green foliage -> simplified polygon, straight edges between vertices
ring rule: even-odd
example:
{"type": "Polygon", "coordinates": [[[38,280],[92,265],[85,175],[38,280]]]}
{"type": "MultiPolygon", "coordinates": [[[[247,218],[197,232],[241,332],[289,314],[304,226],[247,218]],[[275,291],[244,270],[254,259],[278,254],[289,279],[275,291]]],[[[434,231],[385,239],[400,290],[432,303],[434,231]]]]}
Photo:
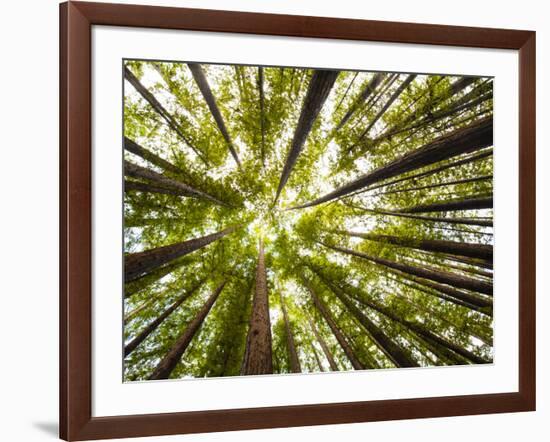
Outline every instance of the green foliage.
{"type": "MultiPolygon", "coordinates": [[[[416,239],[434,239],[492,245],[492,228],[444,223],[445,218],[493,218],[491,209],[430,214],[443,218],[441,223],[372,212],[373,208],[390,212],[420,204],[492,194],[492,179],[444,185],[440,184],[493,174],[492,157],[368,191],[302,210],[285,210],[292,206],[312,200],[364,174],[492,112],[492,79],[479,78],[458,93],[450,93],[459,76],[418,75],[366,135],[364,129],[407,76],[388,74],[377,89],[364,103],[357,98],[375,74],[367,72],[341,72],[312,128],[278,202],[274,205],[275,193],[300,114],[312,69],[264,67],[262,85],[258,66],[201,65],[243,167],[236,166],[225,141],[186,63],[127,61],[127,66],[176,121],[188,141],[184,141],[129,83],[125,84],[124,135],[178,168],[181,172],[165,170],[125,150],[124,158],[210,195],[228,204],[224,207],[203,199],[171,194],[128,190],[124,194],[124,252],[133,253],[177,243],[216,232],[233,225],[243,225],[237,231],[126,284],[124,337],[127,344],[198,281],[204,283],[125,359],[125,381],[145,380],[193,319],[223,277],[229,281],[170,376],[174,378],[234,376],[240,374],[254,293],[259,240],[264,240],[269,293],[274,373],[291,373],[288,339],[291,332],[303,372],[330,371],[329,357],[333,358],[339,370],[352,370],[352,365],[320,311],[315,306],[305,280],[325,305],[359,361],[367,368],[379,369],[395,367],[386,353],[335,293],[330,284],[338,286],[366,316],[420,366],[465,364],[466,359],[430,341],[406,324],[414,323],[485,360],[492,360],[492,316],[440,298],[437,293],[381,265],[330,249],[331,244],[394,261],[482,280],[491,280],[490,270],[483,274],[473,262],[457,263],[445,255],[349,236],[344,231],[382,234],[416,239]],[[336,130],[349,108],[356,109],[346,123],[336,130]],[[288,328],[282,315],[281,294],[289,317],[288,328]],[[382,309],[390,309],[401,321],[390,318],[382,309]],[[263,113],[260,104],[261,86],[264,98],[263,113]],[[205,155],[207,165],[193,150],[205,155]],[[467,103],[456,111],[457,103],[467,103]]],[[[398,176],[402,178],[454,162],[456,158],[398,176]]]]}

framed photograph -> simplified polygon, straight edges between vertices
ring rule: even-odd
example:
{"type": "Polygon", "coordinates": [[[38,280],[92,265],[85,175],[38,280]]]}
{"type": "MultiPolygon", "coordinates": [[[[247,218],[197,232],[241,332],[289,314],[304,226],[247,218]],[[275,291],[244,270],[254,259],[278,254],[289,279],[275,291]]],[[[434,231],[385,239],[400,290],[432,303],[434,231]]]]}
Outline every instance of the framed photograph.
{"type": "Polygon", "coordinates": [[[68,441],[535,410],[535,32],[524,31],[128,5],[70,2],[60,6],[61,272],[60,437],[68,441]]]}

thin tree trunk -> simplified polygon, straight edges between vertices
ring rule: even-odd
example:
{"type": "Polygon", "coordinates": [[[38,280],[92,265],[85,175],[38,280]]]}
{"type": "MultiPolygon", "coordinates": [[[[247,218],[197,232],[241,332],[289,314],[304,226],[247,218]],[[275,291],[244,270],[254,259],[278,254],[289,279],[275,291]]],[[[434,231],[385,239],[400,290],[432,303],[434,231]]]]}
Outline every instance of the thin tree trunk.
{"type": "Polygon", "coordinates": [[[297,353],[296,348],[294,337],[291,328],[283,297],[281,292],[280,294],[280,299],[283,315],[287,340],[287,344],[291,371],[294,373],[301,373],[301,368],[299,358],[297,353]]]}
{"type": "Polygon", "coordinates": [[[241,371],[241,375],[248,375],[273,374],[272,347],[272,341],[269,308],[269,300],[263,243],[260,239],[258,262],[256,272],[256,276],[255,291],[245,354],[241,371]]]}
{"type": "Polygon", "coordinates": [[[274,202],[274,205],[277,201],[281,192],[289,178],[292,170],[304,145],[313,125],[327,98],[339,74],[339,71],[333,71],[315,70],[309,83],[307,92],[303,103],[301,112],[291,145],[282,171],[280,180],[274,202]]]}
{"type": "Polygon", "coordinates": [[[450,224],[454,224],[471,225],[485,227],[493,227],[493,220],[482,220],[467,218],[459,218],[437,217],[417,215],[408,214],[395,212],[396,211],[387,211],[375,209],[368,209],[363,207],[355,206],[351,206],[357,209],[376,214],[380,215],[384,215],[397,217],[401,217],[413,219],[417,219],[425,221],[436,222],[440,222],[450,224]]]}
{"type": "Polygon", "coordinates": [[[142,182],[125,180],[124,183],[124,191],[132,191],[148,193],[153,193],[169,195],[180,197],[189,197],[188,193],[182,190],[174,188],[163,187],[156,185],[142,182]]]}
{"type": "Polygon", "coordinates": [[[416,74],[410,74],[401,84],[394,92],[372,120],[363,132],[359,138],[359,140],[362,140],[382,116],[412,82],[416,78],[416,74]]]}
{"type": "Polygon", "coordinates": [[[201,237],[192,239],[185,241],[140,252],[127,254],[125,258],[125,282],[130,282],[142,276],[171,261],[201,248],[235,231],[239,226],[232,226],[221,231],[201,237]]]}
{"type": "Polygon", "coordinates": [[[175,131],[178,135],[197,155],[207,166],[208,163],[201,151],[198,150],[183,133],[182,129],[175,119],[161,104],[148,89],[144,87],[133,73],[125,65],[125,77],[132,85],[153,108],[167,123],[170,128],[175,131]]]}
{"type": "Polygon", "coordinates": [[[492,180],[494,175],[487,175],[485,176],[477,177],[451,181],[443,182],[435,184],[408,188],[404,188],[382,192],[376,195],[383,195],[414,191],[448,186],[453,185],[469,183],[476,182],[492,180]]]}
{"type": "Polygon", "coordinates": [[[478,356],[438,335],[427,329],[425,325],[414,321],[406,320],[389,308],[377,302],[362,297],[354,296],[344,290],[345,293],[360,303],[386,316],[390,319],[402,325],[423,338],[428,340],[445,349],[451,350],[458,355],[459,355],[476,364],[485,364],[490,362],[482,357],[478,356]]]}
{"type": "Polygon", "coordinates": [[[168,379],[171,373],[180,361],[182,356],[213,306],[227,282],[225,279],[210,296],[204,305],[177,340],[171,349],[159,363],[155,369],[149,377],[149,380],[168,379]]]}
{"type": "Polygon", "coordinates": [[[304,283],[310,294],[316,307],[329,326],[333,334],[351,363],[354,369],[359,370],[365,369],[365,366],[356,357],[350,345],[345,338],[334,320],[331,314],[326,307],[318,297],[308,282],[304,278],[304,283]]]}
{"type": "Polygon", "coordinates": [[[158,268],[131,281],[125,281],[124,294],[125,298],[137,293],[154,282],[160,279],[180,267],[186,264],[180,260],[169,263],[169,264],[158,268]]]}
{"type": "MultiPolygon", "coordinates": [[[[420,278],[405,272],[395,271],[396,274],[424,287],[435,290],[437,292],[444,294],[468,304],[466,306],[470,308],[476,309],[481,312],[492,316],[492,311],[493,303],[491,299],[486,298],[470,293],[459,290],[453,287],[429,280],[424,278],[420,278]]],[[[438,296],[436,295],[432,293],[432,295],[438,296]]]]}
{"type": "Polygon", "coordinates": [[[339,109],[343,103],[355,81],[360,71],[356,71],[354,75],[348,86],[345,91],[335,108],[333,113],[336,114],[339,109]]]}
{"type": "Polygon", "coordinates": [[[446,256],[445,259],[470,265],[480,267],[491,270],[493,269],[493,262],[491,261],[486,260],[472,259],[456,256],[450,255],[451,256],[446,256]]]}
{"type": "Polygon", "coordinates": [[[451,168],[456,167],[474,162],[480,159],[483,159],[493,155],[493,150],[492,148],[478,154],[469,156],[466,158],[452,162],[436,168],[423,172],[416,174],[411,175],[388,182],[384,183],[374,186],[368,188],[357,193],[369,192],[378,188],[385,187],[406,181],[415,180],[436,174],[437,173],[451,168]]]}
{"type": "Polygon", "coordinates": [[[351,302],[351,300],[344,295],[341,290],[327,281],[318,274],[329,288],[357,319],[367,331],[371,339],[396,367],[418,367],[419,365],[397,344],[385,334],[385,332],[372,321],[351,302]]]}
{"type": "Polygon", "coordinates": [[[296,209],[314,206],[329,201],[356,191],[376,182],[451,158],[455,156],[474,151],[492,145],[493,141],[493,119],[491,117],[478,121],[471,125],[439,138],[426,145],[407,154],[388,164],[362,176],[355,180],[315,200],[292,208],[296,209]]]}
{"type": "Polygon", "coordinates": [[[411,275],[460,288],[474,291],[492,296],[493,292],[493,287],[492,283],[477,280],[428,267],[417,267],[406,264],[394,262],[386,259],[368,255],[364,253],[336,246],[332,246],[325,243],[320,243],[327,247],[336,251],[361,258],[382,266],[407,273],[411,275]]]}
{"type": "Polygon", "coordinates": [[[309,315],[306,314],[310,327],[316,339],[320,345],[332,371],[340,371],[329,348],[326,342],[319,332],[314,322],[309,315]]]}
{"type": "Polygon", "coordinates": [[[162,322],[173,312],[187,299],[201,286],[206,278],[203,279],[186,291],[160,315],[148,325],[130,342],[124,347],[124,357],[128,356],[131,352],[147,338],[151,333],[155,331],[162,322]]]}
{"type": "Polygon", "coordinates": [[[147,300],[143,302],[137,307],[126,315],[124,317],[124,324],[128,323],[133,319],[141,312],[153,304],[160,298],[162,293],[157,293],[156,295],[151,297],[147,300]]]}
{"type": "MultiPolygon", "coordinates": [[[[429,109],[426,109],[422,114],[427,115],[436,106],[440,104],[443,100],[451,98],[458,93],[467,87],[475,81],[475,77],[462,77],[449,86],[449,92],[447,97],[442,96],[431,102],[429,109]]],[[[396,134],[401,133],[410,129],[407,125],[417,119],[418,114],[414,112],[410,114],[397,126],[390,128],[373,140],[374,144],[378,144],[379,142],[396,134]]],[[[461,104],[463,100],[459,100],[461,104]]]]}
{"type": "Polygon", "coordinates": [[[386,74],[382,73],[376,73],[371,79],[365,86],[360,93],[358,97],[354,101],[340,122],[334,130],[337,131],[343,127],[356,111],[368,98],[378,87],[384,78],[386,74]]]}
{"type": "Polygon", "coordinates": [[[176,175],[180,176],[185,175],[184,171],[168,161],[162,158],[128,138],[125,136],[124,148],[128,151],[159,167],[167,172],[170,172],[176,175]]]}
{"type": "Polygon", "coordinates": [[[265,107],[264,84],[264,72],[262,67],[258,67],[258,85],[259,93],[260,115],[261,143],[261,154],[262,166],[265,167],[265,107]]]}
{"type": "Polygon", "coordinates": [[[398,210],[397,212],[404,213],[417,213],[440,212],[444,212],[464,210],[493,209],[493,196],[483,197],[478,197],[454,200],[446,201],[430,204],[420,205],[398,210]]]}
{"type": "Polygon", "coordinates": [[[428,280],[416,278],[414,276],[403,273],[397,271],[393,271],[396,276],[400,276],[400,279],[391,277],[390,280],[414,289],[430,296],[436,297],[445,301],[471,309],[492,317],[492,302],[478,297],[474,297],[471,293],[459,291],[443,284],[433,283],[428,280]],[[440,286],[443,290],[437,290],[440,286]],[[473,298],[473,304],[470,298],[473,298]],[[481,306],[477,304],[482,304],[481,306]]]}
{"type": "Polygon", "coordinates": [[[196,83],[200,90],[221,133],[228,146],[231,153],[238,166],[241,167],[241,163],[227,129],[221,113],[218,107],[214,96],[200,64],[188,63],[188,66],[196,83]]]}
{"type": "Polygon", "coordinates": [[[178,180],[174,180],[149,169],[136,165],[128,161],[124,161],[125,170],[125,174],[134,178],[137,178],[149,180],[157,184],[161,187],[174,190],[179,192],[179,194],[208,200],[216,204],[228,207],[228,204],[200,190],[194,188],[189,185],[178,180]]]}
{"type": "Polygon", "coordinates": [[[403,247],[410,248],[432,252],[440,252],[455,255],[484,259],[488,259],[492,260],[493,256],[493,249],[492,245],[474,243],[470,243],[441,240],[419,239],[408,237],[403,237],[391,235],[368,233],[355,232],[344,230],[333,230],[337,233],[353,237],[357,237],[377,242],[390,244],[403,247]]]}
{"type": "Polygon", "coordinates": [[[318,367],[321,372],[325,372],[325,370],[321,362],[318,352],[313,343],[310,343],[312,351],[318,367]]]}

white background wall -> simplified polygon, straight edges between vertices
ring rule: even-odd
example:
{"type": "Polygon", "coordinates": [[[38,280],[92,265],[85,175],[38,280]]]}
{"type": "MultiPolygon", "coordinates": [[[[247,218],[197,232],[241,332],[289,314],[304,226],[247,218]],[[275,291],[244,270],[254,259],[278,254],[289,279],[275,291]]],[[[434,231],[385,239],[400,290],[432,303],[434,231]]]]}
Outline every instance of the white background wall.
{"type": "MultiPolygon", "coordinates": [[[[0,349],[1,415],[0,436],[1,440],[38,442],[57,439],[58,305],[58,10],[57,0],[27,0],[5,3],[2,10],[0,80],[0,192],[2,204],[0,219],[0,272],[2,284],[0,288],[0,349]]],[[[533,441],[548,441],[550,410],[548,366],[550,362],[547,349],[550,324],[544,313],[550,310],[548,267],[550,262],[548,229],[550,210],[550,199],[545,195],[550,183],[548,171],[543,169],[550,159],[548,124],[550,113],[543,100],[550,99],[547,79],[550,74],[550,11],[545,9],[546,2],[534,0],[496,1],[463,0],[459,2],[390,0],[383,2],[308,0],[172,0],[156,1],[150,0],[151,4],[251,11],[494,27],[537,30],[538,124],[538,307],[538,412],[530,413],[284,429],[140,439],[151,441],[253,441],[259,438],[265,441],[308,439],[320,441],[351,439],[394,440],[405,437],[410,441],[476,441],[484,439],[515,442],[528,437],[533,441]]]]}

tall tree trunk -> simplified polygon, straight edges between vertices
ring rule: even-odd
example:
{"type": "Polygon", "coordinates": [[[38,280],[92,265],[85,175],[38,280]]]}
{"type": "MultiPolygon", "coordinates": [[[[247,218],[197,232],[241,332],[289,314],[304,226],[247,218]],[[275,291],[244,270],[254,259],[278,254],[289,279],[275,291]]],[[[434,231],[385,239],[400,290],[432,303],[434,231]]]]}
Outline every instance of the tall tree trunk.
{"type": "Polygon", "coordinates": [[[449,297],[462,301],[464,306],[492,316],[492,311],[493,303],[491,299],[484,298],[478,295],[462,291],[446,285],[405,273],[399,271],[395,271],[395,274],[400,276],[421,286],[434,290],[439,293],[427,292],[435,296],[442,294],[447,295],[447,297],[441,297],[441,298],[449,301],[449,297]]]}
{"type": "MultiPolygon", "coordinates": [[[[470,85],[475,81],[475,77],[462,77],[449,86],[447,97],[444,95],[431,100],[429,108],[423,109],[422,115],[429,115],[435,113],[431,110],[441,104],[445,99],[449,99],[470,85]]],[[[397,125],[389,128],[373,140],[373,144],[377,144],[381,141],[394,135],[405,131],[409,129],[409,124],[415,121],[418,117],[418,112],[413,112],[397,125]]]]}
{"type": "Polygon", "coordinates": [[[461,218],[439,217],[416,215],[401,213],[393,211],[370,209],[358,206],[351,206],[351,207],[368,212],[376,214],[414,219],[418,219],[423,221],[438,222],[450,224],[454,224],[471,225],[485,227],[493,227],[493,220],[486,220],[467,218],[461,218]]]}
{"type": "Polygon", "coordinates": [[[416,74],[410,74],[401,84],[394,92],[365,129],[359,138],[360,141],[367,135],[372,128],[382,116],[404,91],[412,82],[416,78],[416,74]]]}
{"type": "Polygon", "coordinates": [[[156,185],[142,182],[125,180],[124,183],[124,190],[129,192],[131,191],[149,193],[154,193],[166,195],[170,195],[180,197],[189,197],[188,193],[180,189],[173,188],[163,187],[156,185]]]}
{"type": "Polygon", "coordinates": [[[387,191],[379,193],[379,195],[395,194],[398,193],[414,191],[448,186],[475,182],[488,181],[493,179],[493,175],[486,175],[484,176],[476,177],[464,179],[450,181],[438,183],[430,185],[421,186],[408,188],[402,188],[394,190],[387,191]]]}
{"type": "Polygon", "coordinates": [[[483,159],[489,157],[493,155],[493,149],[491,148],[477,154],[468,156],[468,157],[431,169],[427,171],[416,174],[411,175],[391,181],[379,184],[357,193],[360,193],[375,190],[379,188],[397,184],[401,182],[413,180],[415,181],[426,176],[430,176],[445,170],[463,165],[472,163],[478,160],[483,159]]]}
{"type": "Polygon", "coordinates": [[[168,161],[160,157],[154,153],[143,147],[138,144],[125,136],[124,141],[124,146],[126,150],[163,169],[164,171],[173,173],[175,175],[179,176],[186,175],[184,171],[168,161]]]}
{"type": "Polygon", "coordinates": [[[147,308],[152,305],[161,297],[162,293],[159,292],[145,301],[143,302],[137,307],[124,316],[124,323],[127,324],[133,319],[140,313],[147,308]]]}
{"type": "Polygon", "coordinates": [[[240,168],[242,166],[238,156],[230,136],[228,132],[224,121],[213,94],[200,64],[188,63],[188,66],[196,83],[200,90],[207,104],[221,134],[226,142],[231,154],[240,168]]]}
{"type": "Polygon", "coordinates": [[[477,280],[428,267],[417,267],[406,264],[394,262],[386,259],[368,255],[364,253],[336,246],[329,245],[325,243],[320,243],[329,248],[342,253],[358,257],[388,268],[401,271],[408,274],[422,278],[427,279],[456,287],[474,291],[492,296],[493,290],[493,284],[488,282],[477,280]]]}
{"type": "Polygon", "coordinates": [[[424,146],[405,155],[384,166],[364,175],[353,181],[311,202],[293,207],[295,209],[314,206],[329,201],[356,191],[376,182],[445,160],[459,155],[487,147],[493,144],[493,119],[490,117],[476,122],[469,126],[459,129],[452,133],[441,137],[424,146]]]}
{"type": "Polygon", "coordinates": [[[325,370],[323,366],[318,353],[313,343],[311,343],[311,348],[315,359],[320,372],[325,372],[325,370]]]}
{"type": "Polygon", "coordinates": [[[329,348],[326,342],[319,332],[314,322],[309,315],[306,314],[310,327],[317,341],[320,345],[323,352],[327,360],[332,371],[340,371],[329,348]]]}
{"type": "Polygon", "coordinates": [[[356,318],[367,331],[371,339],[396,367],[417,367],[420,365],[415,361],[379,327],[372,321],[347,297],[344,294],[340,289],[324,279],[320,274],[317,274],[321,279],[356,318]]]}
{"type": "Polygon", "coordinates": [[[340,122],[335,129],[335,132],[339,130],[343,127],[356,111],[357,109],[361,107],[368,98],[378,87],[384,78],[386,74],[382,73],[376,73],[364,87],[361,91],[359,95],[354,101],[340,122]]]}
{"type": "Polygon", "coordinates": [[[300,363],[296,349],[294,337],[291,328],[282,293],[280,293],[280,297],[281,307],[283,314],[284,321],[287,340],[287,344],[290,364],[291,371],[294,373],[301,373],[301,368],[300,363]]]}
{"type": "Polygon", "coordinates": [[[190,140],[183,132],[180,126],[175,119],[161,104],[150,91],[142,85],[136,76],[125,66],[125,77],[132,85],[153,108],[167,123],[170,128],[190,147],[207,166],[208,162],[205,158],[202,152],[193,145],[190,140]]]}
{"type": "Polygon", "coordinates": [[[401,213],[417,213],[440,212],[444,212],[464,210],[493,209],[493,197],[491,196],[476,197],[472,198],[458,199],[429,204],[415,206],[398,210],[401,213]]]}
{"type": "Polygon", "coordinates": [[[213,306],[227,282],[225,279],[211,295],[192,321],[189,324],[177,340],[171,349],[160,362],[149,377],[149,380],[168,379],[171,373],[180,361],[182,356],[213,306]]]}
{"type": "Polygon", "coordinates": [[[135,178],[145,179],[153,182],[161,187],[178,192],[181,195],[185,195],[196,198],[205,199],[219,205],[228,207],[228,204],[200,190],[194,188],[189,185],[178,180],[166,177],[152,170],[139,166],[128,161],[124,161],[125,171],[125,175],[135,178]]]}
{"type": "Polygon", "coordinates": [[[445,259],[470,265],[480,267],[491,270],[493,269],[493,261],[466,258],[452,255],[448,255],[450,256],[445,256],[445,259]]]}
{"type": "Polygon", "coordinates": [[[256,279],[255,290],[245,354],[241,371],[241,375],[248,375],[273,374],[271,326],[269,312],[269,300],[263,243],[260,239],[258,262],[256,272],[256,279]]]}
{"type": "Polygon", "coordinates": [[[125,299],[126,298],[136,293],[137,293],[154,282],[158,280],[182,266],[187,263],[182,260],[178,260],[158,268],[131,281],[125,281],[124,292],[125,299]]]}
{"type": "Polygon", "coordinates": [[[276,194],[274,204],[277,202],[281,192],[289,178],[292,170],[304,145],[314,123],[326,100],[339,74],[339,71],[333,71],[315,70],[309,83],[307,92],[303,103],[301,112],[291,145],[290,149],[287,155],[276,194]]]}
{"type": "Polygon", "coordinates": [[[263,67],[258,67],[258,85],[259,93],[260,115],[260,119],[261,141],[261,154],[262,166],[265,167],[265,106],[264,83],[264,74],[263,67]]]}
{"type": "Polygon", "coordinates": [[[232,226],[221,231],[201,237],[192,239],[185,241],[140,252],[127,254],[125,257],[125,282],[132,281],[179,257],[186,255],[207,245],[235,231],[239,226],[232,226]]]}
{"type": "Polygon", "coordinates": [[[360,71],[356,71],[353,77],[341,98],[338,102],[334,109],[333,114],[336,114],[346,98],[357,77],[360,71]]]}
{"type": "Polygon", "coordinates": [[[186,291],[162,313],[148,325],[131,341],[124,347],[124,356],[126,357],[154,331],[158,328],[158,326],[188,298],[202,285],[206,278],[203,279],[186,291]]]}
{"type": "Polygon", "coordinates": [[[353,295],[348,291],[340,287],[346,295],[353,298],[361,304],[370,308],[380,313],[410,330],[421,337],[447,350],[451,351],[473,363],[479,364],[483,364],[491,362],[484,358],[476,355],[460,346],[453,343],[429,330],[425,325],[415,321],[405,319],[401,316],[395,313],[392,309],[364,296],[361,297],[353,295]]]}
{"type": "Polygon", "coordinates": [[[408,237],[403,237],[391,235],[368,233],[355,232],[337,229],[333,232],[353,237],[357,237],[377,242],[390,244],[403,247],[410,248],[432,252],[440,252],[455,255],[484,259],[488,259],[492,260],[493,256],[493,249],[492,245],[474,243],[470,243],[441,240],[419,239],[408,237]]]}
{"type": "Polygon", "coordinates": [[[335,322],[331,314],[323,303],[316,294],[310,284],[304,279],[304,283],[309,292],[316,307],[329,326],[333,334],[338,342],[351,363],[354,369],[359,370],[365,369],[364,364],[359,361],[355,355],[350,345],[345,338],[338,326],[335,322]]]}

